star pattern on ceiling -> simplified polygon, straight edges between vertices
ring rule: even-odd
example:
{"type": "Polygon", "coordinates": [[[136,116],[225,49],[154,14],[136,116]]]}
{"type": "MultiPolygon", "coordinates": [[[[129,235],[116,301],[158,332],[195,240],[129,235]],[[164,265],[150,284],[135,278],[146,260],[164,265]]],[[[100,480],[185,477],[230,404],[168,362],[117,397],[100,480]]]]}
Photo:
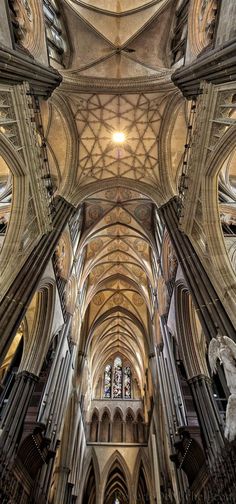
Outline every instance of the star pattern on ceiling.
{"type": "Polygon", "coordinates": [[[93,94],[88,96],[82,95],[75,105],[75,118],[77,125],[79,137],[79,170],[78,181],[83,184],[87,183],[92,180],[99,180],[112,177],[125,177],[137,180],[144,180],[150,183],[158,184],[158,158],[157,141],[161,121],[160,106],[160,98],[157,94],[121,95],[97,95],[93,94]],[[124,132],[125,138],[124,144],[115,144],[111,136],[117,131],[124,132]]]}

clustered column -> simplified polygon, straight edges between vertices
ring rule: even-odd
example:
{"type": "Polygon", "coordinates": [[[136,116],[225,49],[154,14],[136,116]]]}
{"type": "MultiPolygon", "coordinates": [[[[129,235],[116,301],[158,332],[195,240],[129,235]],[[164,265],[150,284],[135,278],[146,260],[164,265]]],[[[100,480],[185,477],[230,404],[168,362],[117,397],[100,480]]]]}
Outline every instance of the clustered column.
{"type": "Polygon", "coordinates": [[[235,329],[209,278],[207,273],[195,251],[189,239],[184,233],[180,231],[178,225],[177,202],[177,198],[173,198],[159,209],[159,213],[163,221],[166,226],[175,250],[179,263],[180,264],[194,302],[204,333],[208,340],[216,336],[217,328],[223,333],[234,339],[235,339],[235,329]]]}

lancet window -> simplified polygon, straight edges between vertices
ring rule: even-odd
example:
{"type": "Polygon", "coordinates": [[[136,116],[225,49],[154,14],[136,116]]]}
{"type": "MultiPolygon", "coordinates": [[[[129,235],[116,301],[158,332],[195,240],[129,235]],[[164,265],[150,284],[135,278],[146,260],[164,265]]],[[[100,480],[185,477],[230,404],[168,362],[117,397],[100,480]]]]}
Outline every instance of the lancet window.
{"type": "Polygon", "coordinates": [[[122,363],[122,359],[120,357],[116,357],[114,361],[113,366],[111,364],[107,364],[104,371],[104,398],[122,399],[131,399],[131,369],[128,365],[123,367],[122,363]]]}
{"type": "Polygon", "coordinates": [[[104,397],[107,398],[111,398],[111,394],[112,388],[111,390],[112,376],[112,367],[109,363],[105,368],[104,377],[104,397]]]}
{"type": "Polygon", "coordinates": [[[46,24],[46,32],[48,48],[49,56],[52,59],[61,64],[63,63],[63,55],[66,50],[66,44],[64,34],[65,31],[61,17],[59,8],[55,0],[44,0],[43,5],[44,13],[46,24]]]}

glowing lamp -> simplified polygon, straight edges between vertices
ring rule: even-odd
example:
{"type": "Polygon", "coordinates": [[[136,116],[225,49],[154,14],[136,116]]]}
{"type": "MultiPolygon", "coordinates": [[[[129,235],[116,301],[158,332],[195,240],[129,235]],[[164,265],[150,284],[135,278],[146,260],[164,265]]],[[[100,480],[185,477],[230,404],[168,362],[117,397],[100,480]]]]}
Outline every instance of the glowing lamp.
{"type": "Polygon", "coordinates": [[[125,134],[122,132],[114,132],[112,136],[112,140],[116,143],[123,143],[125,140],[125,134]]]}

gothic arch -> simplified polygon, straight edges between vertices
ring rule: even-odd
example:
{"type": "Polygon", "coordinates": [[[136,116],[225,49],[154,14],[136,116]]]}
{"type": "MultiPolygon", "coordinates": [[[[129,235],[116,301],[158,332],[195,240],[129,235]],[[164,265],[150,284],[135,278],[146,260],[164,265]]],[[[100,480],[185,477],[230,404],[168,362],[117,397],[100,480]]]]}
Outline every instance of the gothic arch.
{"type": "Polygon", "coordinates": [[[42,4],[35,0],[31,1],[29,6],[28,2],[28,11],[22,2],[18,1],[15,9],[17,13],[17,19],[20,23],[21,31],[21,35],[20,44],[37,60],[44,63],[46,56],[45,35],[44,18],[42,4]]]}
{"type": "Polygon", "coordinates": [[[19,249],[26,220],[26,216],[28,204],[29,190],[29,179],[27,175],[23,161],[20,156],[15,150],[11,142],[0,132],[0,154],[2,157],[13,177],[13,197],[11,205],[11,212],[6,234],[1,252],[1,295],[3,295],[12,279],[13,271],[15,270],[16,258],[19,254],[19,249]],[[14,263],[14,268],[12,267],[12,263],[14,263]]]}
{"type": "Polygon", "coordinates": [[[80,504],[88,504],[90,501],[90,504],[97,504],[98,495],[98,491],[101,479],[100,476],[100,471],[98,462],[96,454],[93,448],[89,450],[84,461],[83,468],[83,475],[81,483],[81,489],[82,489],[79,501],[80,504]],[[91,487],[92,493],[92,499],[96,499],[91,501],[85,500],[85,496],[88,500],[90,495],[86,495],[86,491],[90,492],[90,488],[88,487],[89,483],[89,476],[92,475],[92,483],[91,487]]]}
{"type": "MultiPolygon", "coordinates": [[[[160,130],[159,144],[160,160],[159,159],[160,167],[160,178],[162,183],[162,187],[166,187],[166,193],[165,195],[166,199],[170,199],[176,194],[178,187],[179,166],[181,161],[181,156],[179,160],[178,165],[174,168],[173,163],[171,145],[172,136],[174,133],[175,127],[181,111],[181,108],[186,106],[182,96],[177,92],[171,96],[169,106],[164,111],[163,119],[160,130]],[[173,173],[175,169],[177,173],[173,173]]],[[[181,131],[183,138],[183,143],[184,145],[186,134],[186,130],[181,131]]]]}
{"type": "Polygon", "coordinates": [[[84,187],[76,188],[70,196],[70,203],[76,207],[89,197],[93,195],[98,192],[105,190],[119,187],[124,188],[131,189],[136,192],[141,193],[149,198],[158,206],[160,206],[168,201],[158,189],[157,187],[154,188],[150,185],[144,182],[130,180],[130,179],[119,177],[114,178],[116,179],[104,179],[97,182],[92,182],[84,187]]]}
{"type": "MultiPolygon", "coordinates": [[[[100,316],[99,318],[95,320],[90,329],[85,345],[85,350],[87,351],[93,335],[93,333],[96,327],[104,320],[110,315],[117,311],[117,307],[116,306],[112,308],[111,308],[101,315],[100,316]]],[[[147,332],[144,327],[143,325],[137,317],[127,309],[121,306],[119,306],[119,311],[123,313],[125,315],[129,317],[133,320],[135,324],[140,330],[144,335],[145,340],[149,339],[148,338],[147,332]]]]}
{"type": "Polygon", "coordinates": [[[130,473],[127,465],[123,457],[120,452],[116,450],[107,462],[102,472],[101,477],[101,482],[103,482],[101,488],[101,502],[106,502],[106,504],[113,504],[113,500],[104,500],[108,497],[109,499],[114,491],[115,494],[115,486],[109,485],[109,475],[112,475],[112,471],[114,471],[113,474],[117,475],[118,485],[118,490],[121,489],[122,497],[124,496],[124,500],[120,504],[128,504],[131,500],[131,490],[132,486],[130,473]],[[109,491],[109,495],[106,494],[107,488],[109,491]]]}
{"type": "Polygon", "coordinates": [[[96,480],[94,468],[93,461],[91,461],[86,477],[85,484],[83,492],[83,495],[82,504],[96,504],[97,498],[97,493],[96,480]]]}
{"type": "Polygon", "coordinates": [[[205,338],[198,319],[189,290],[183,282],[180,280],[176,283],[175,290],[175,306],[177,330],[179,346],[184,362],[188,378],[203,374],[207,376],[208,373],[205,356],[206,348],[205,338]]]}
{"type": "Polygon", "coordinates": [[[125,437],[124,441],[127,443],[134,443],[135,441],[135,415],[132,409],[129,406],[125,412],[124,419],[125,417],[125,437]]]}
{"type": "Polygon", "coordinates": [[[97,415],[98,419],[99,420],[100,420],[100,416],[101,416],[104,410],[100,411],[102,410],[100,410],[96,407],[94,407],[90,414],[90,418],[89,420],[91,423],[92,419],[92,418],[94,414],[97,415]]]}
{"type": "MultiPolygon", "coordinates": [[[[28,335],[28,339],[25,344],[23,356],[19,370],[29,370],[37,375],[40,371],[44,359],[50,344],[52,336],[51,332],[53,320],[53,316],[56,296],[56,291],[55,280],[44,278],[40,283],[36,292],[28,309],[29,309],[35,299],[36,304],[34,316],[31,327],[31,330],[28,335]]],[[[26,320],[27,318],[27,311],[26,313],[26,320]]]]}
{"type": "Polygon", "coordinates": [[[76,171],[78,163],[78,135],[74,119],[73,118],[66,97],[55,92],[48,102],[42,104],[42,116],[45,132],[45,137],[49,154],[50,169],[57,186],[58,193],[67,199],[76,181],[76,171]],[[55,138],[58,139],[59,133],[62,145],[65,145],[63,156],[61,155],[60,150],[57,154],[57,143],[55,143],[54,134],[54,129],[56,133],[55,138]],[[58,126],[58,118],[60,118],[60,123],[58,126]]]}
{"type": "Polygon", "coordinates": [[[188,23],[188,52],[190,56],[191,60],[193,60],[198,57],[203,50],[213,41],[208,35],[209,29],[212,23],[212,36],[214,32],[213,28],[215,25],[213,25],[216,16],[214,12],[213,7],[217,5],[217,0],[211,0],[205,4],[205,8],[201,13],[201,9],[203,9],[204,2],[201,0],[195,0],[190,3],[188,23]]]}
{"type": "MultiPolygon", "coordinates": [[[[228,255],[222,230],[220,222],[218,200],[218,175],[225,160],[235,148],[236,136],[235,126],[231,126],[223,135],[210,155],[207,164],[206,174],[202,183],[202,207],[204,210],[204,217],[206,237],[208,249],[208,258],[211,263],[211,268],[208,267],[209,273],[218,293],[225,305],[225,307],[235,323],[235,305],[236,301],[235,280],[236,276],[232,264],[228,255]]],[[[204,263],[206,258],[202,257],[204,263]]]]}
{"type": "Polygon", "coordinates": [[[109,442],[110,440],[110,433],[111,417],[111,413],[109,408],[105,407],[101,413],[100,426],[99,442],[109,442]]]}
{"type": "Polygon", "coordinates": [[[66,281],[69,279],[73,258],[72,257],[72,248],[70,234],[68,229],[65,229],[61,235],[54,253],[55,257],[56,268],[56,272],[60,276],[66,281]]]}
{"type": "Polygon", "coordinates": [[[135,495],[136,503],[139,504],[145,504],[152,501],[152,488],[150,476],[151,474],[151,469],[146,456],[145,452],[141,449],[140,449],[137,456],[133,476],[133,483],[135,495]]]}

